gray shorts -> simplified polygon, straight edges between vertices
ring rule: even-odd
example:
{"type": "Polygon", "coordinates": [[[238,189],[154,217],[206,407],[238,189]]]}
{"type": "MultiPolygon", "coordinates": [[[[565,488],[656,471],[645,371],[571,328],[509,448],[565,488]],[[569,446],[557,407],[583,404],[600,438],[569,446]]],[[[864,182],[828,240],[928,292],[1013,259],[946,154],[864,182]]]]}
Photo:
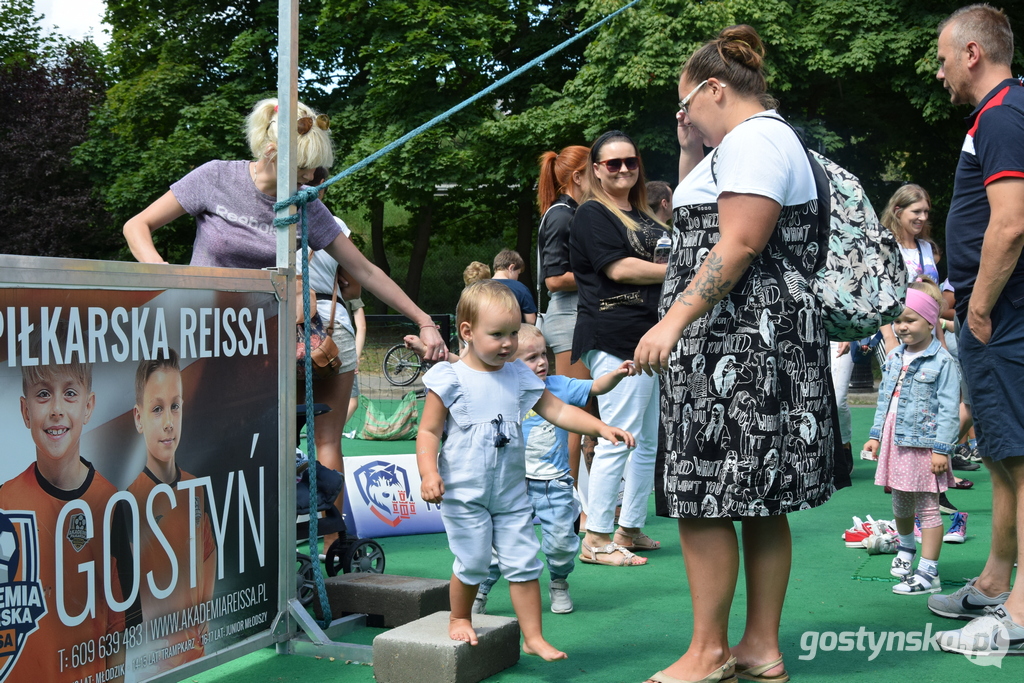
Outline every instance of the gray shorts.
{"type": "Polygon", "coordinates": [[[540,326],[545,338],[547,345],[551,347],[554,353],[559,353],[571,351],[574,331],[576,323],[578,295],[576,291],[571,292],[555,292],[550,294],[550,300],[540,326]]]}
{"type": "Polygon", "coordinates": [[[355,370],[357,364],[357,360],[354,334],[344,326],[336,324],[332,333],[332,337],[339,350],[339,357],[341,360],[341,366],[340,373],[349,372],[355,370]]]}

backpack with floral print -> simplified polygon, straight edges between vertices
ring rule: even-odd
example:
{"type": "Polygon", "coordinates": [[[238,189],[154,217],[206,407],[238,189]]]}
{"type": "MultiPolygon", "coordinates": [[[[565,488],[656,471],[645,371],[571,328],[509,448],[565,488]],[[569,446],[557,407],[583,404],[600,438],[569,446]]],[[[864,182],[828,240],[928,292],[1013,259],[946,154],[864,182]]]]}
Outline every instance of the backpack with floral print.
{"type": "MultiPolygon", "coordinates": [[[[819,233],[828,241],[819,252],[817,268],[808,282],[809,289],[821,304],[824,327],[830,339],[837,341],[854,341],[874,335],[881,327],[895,319],[902,310],[908,282],[906,267],[894,235],[881,224],[858,178],[831,160],[807,148],[800,133],[782,118],[770,115],[762,117],[776,120],[790,127],[804,146],[814,175],[819,207],[829,206],[828,212],[819,209],[819,221],[828,221],[828,226],[819,225],[819,233]]],[[[797,261],[790,250],[782,243],[783,254],[792,261],[797,261]]]]}
{"type": "Polygon", "coordinates": [[[835,341],[855,341],[874,334],[883,326],[896,318],[902,310],[907,287],[907,270],[894,235],[881,224],[857,177],[824,156],[807,149],[816,183],[820,206],[825,206],[824,197],[828,197],[829,212],[819,212],[819,220],[829,220],[828,230],[822,231],[828,239],[819,268],[809,282],[810,288],[822,305],[823,322],[828,336],[835,341]]]}

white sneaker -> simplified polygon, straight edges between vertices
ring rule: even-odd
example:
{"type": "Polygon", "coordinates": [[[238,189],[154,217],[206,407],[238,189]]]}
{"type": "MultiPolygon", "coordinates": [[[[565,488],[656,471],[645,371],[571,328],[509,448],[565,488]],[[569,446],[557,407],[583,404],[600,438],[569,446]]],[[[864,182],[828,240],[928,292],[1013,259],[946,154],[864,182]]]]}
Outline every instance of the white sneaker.
{"type": "Polygon", "coordinates": [[[893,587],[894,594],[909,595],[928,594],[941,592],[941,581],[938,575],[934,575],[920,569],[916,571],[901,582],[893,587]]]}
{"type": "Polygon", "coordinates": [[[982,656],[1024,655],[1024,627],[1014,622],[1007,613],[1003,605],[988,609],[985,616],[976,618],[963,628],[952,631],[939,632],[936,639],[939,647],[944,651],[965,654],[969,659],[982,656]]]}
{"type": "Polygon", "coordinates": [[[899,543],[898,537],[888,533],[883,534],[873,534],[864,540],[864,545],[869,555],[886,554],[896,554],[899,543]]]}
{"type": "Polygon", "coordinates": [[[488,598],[488,594],[477,593],[471,611],[474,614],[486,614],[486,606],[488,598]]]}
{"type": "Polygon", "coordinates": [[[563,579],[558,580],[551,580],[549,586],[549,596],[551,604],[551,610],[553,613],[560,614],[570,613],[575,609],[569,591],[569,585],[567,581],[563,579]]]}

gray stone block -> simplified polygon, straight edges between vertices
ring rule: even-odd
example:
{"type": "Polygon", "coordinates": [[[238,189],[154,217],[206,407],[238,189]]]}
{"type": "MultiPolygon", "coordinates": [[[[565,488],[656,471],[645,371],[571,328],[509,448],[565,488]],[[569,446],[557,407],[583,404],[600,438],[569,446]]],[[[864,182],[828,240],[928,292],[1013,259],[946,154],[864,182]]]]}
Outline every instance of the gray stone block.
{"type": "MultiPolygon", "coordinates": [[[[335,617],[348,613],[363,613],[368,615],[367,626],[392,628],[414,621],[435,612],[450,610],[449,591],[449,582],[441,580],[370,573],[353,573],[327,578],[325,582],[332,613],[335,617]]],[[[319,602],[314,600],[314,611],[319,612],[319,602]]]]}
{"type": "Polygon", "coordinates": [[[516,664],[520,656],[520,630],[516,619],[489,615],[473,615],[473,624],[478,636],[478,644],[474,647],[465,642],[452,640],[448,635],[449,611],[436,613],[379,635],[373,641],[373,666],[376,683],[476,683],[516,664]]]}

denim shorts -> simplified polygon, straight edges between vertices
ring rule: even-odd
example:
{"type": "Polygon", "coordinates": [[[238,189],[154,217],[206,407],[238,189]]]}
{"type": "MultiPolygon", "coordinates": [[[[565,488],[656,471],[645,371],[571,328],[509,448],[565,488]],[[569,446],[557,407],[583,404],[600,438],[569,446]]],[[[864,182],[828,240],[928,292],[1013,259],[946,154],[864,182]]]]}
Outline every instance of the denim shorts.
{"type": "Polygon", "coordinates": [[[341,360],[341,364],[340,373],[350,372],[356,368],[357,362],[354,333],[342,325],[336,323],[332,332],[332,337],[339,350],[338,356],[341,360]]]}
{"type": "Polygon", "coordinates": [[[1024,456],[1024,379],[1024,307],[1017,308],[1005,297],[1000,297],[991,313],[992,335],[988,344],[981,344],[964,322],[959,339],[960,362],[969,388],[980,454],[994,461],[1024,456]]]}

